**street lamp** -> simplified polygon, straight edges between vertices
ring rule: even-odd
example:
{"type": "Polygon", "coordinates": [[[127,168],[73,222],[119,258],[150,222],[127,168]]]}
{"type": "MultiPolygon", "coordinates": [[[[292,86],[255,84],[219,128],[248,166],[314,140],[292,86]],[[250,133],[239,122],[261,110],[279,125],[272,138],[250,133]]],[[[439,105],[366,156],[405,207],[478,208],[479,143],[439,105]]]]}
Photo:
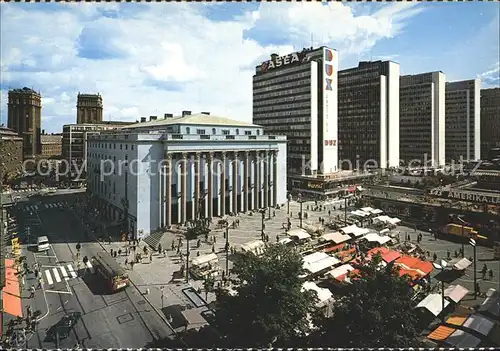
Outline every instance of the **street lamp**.
{"type": "Polygon", "coordinates": [[[353,195],[347,195],[343,197],[344,199],[344,220],[346,226],[347,224],[347,200],[353,195]]]}
{"type": "Polygon", "coordinates": [[[466,223],[461,217],[457,216],[456,217],[461,223],[461,229],[462,245],[462,258],[464,258],[464,228],[464,224],[466,223]]]}
{"type": "Polygon", "coordinates": [[[292,194],[288,193],[287,200],[287,213],[289,216],[290,212],[290,207],[291,195],[292,194]]]}
{"type": "MultiPolygon", "coordinates": [[[[441,305],[442,309],[441,311],[442,315],[442,319],[444,322],[444,313],[445,305],[444,286],[444,277],[441,277],[440,282],[441,280],[441,300],[442,304],[441,305]]],[[[432,263],[435,269],[439,270],[442,273],[447,265],[447,262],[441,259],[440,264],[439,264],[435,262],[432,263]]]]}
{"type": "Polygon", "coordinates": [[[473,265],[474,283],[474,298],[476,298],[477,294],[477,279],[476,260],[476,242],[474,239],[470,238],[469,240],[469,244],[473,247],[473,258],[474,256],[473,265]]]}
{"type": "Polygon", "coordinates": [[[226,224],[225,228],[226,234],[225,232],[226,242],[225,246],[226,256],[226,277],[228,277],[229,271],[228,263],[229,259],[229,236],[228,238],[229,230],[229,222],[227,219],[225,223],[226,224]]]}
{"type": "Polygon", "coordinates": [[[187,247],[186,258],[186,282],[189,282],[189,267],[190,245],[190,240],[196,237],[207,230],[208,230],[204,224],[201,219],[201,213],[200,208],[202,203],[207,195],[204,189],[200,194],[195,210],[195,215],[193,220],[187,221],[188,227],[186,234],[186,243],[187,247]]]}
{"type": "Polygon", "coordinates": [[[302,223],[303,215],[302,211],[303,207],[303,202],[301,193],[299,193],[298,196],[298,201],[300,205],[299,219],[300,221],[300,227],[302,230],[302,223]]]}
{"type": "Polygon", "coordinates": [[[264,240],[264,230],[265,226],[264,222],[265,218],[265,209],[261,209],[260,211],[261,215],[261,238],[263,242],[264,240]]]}

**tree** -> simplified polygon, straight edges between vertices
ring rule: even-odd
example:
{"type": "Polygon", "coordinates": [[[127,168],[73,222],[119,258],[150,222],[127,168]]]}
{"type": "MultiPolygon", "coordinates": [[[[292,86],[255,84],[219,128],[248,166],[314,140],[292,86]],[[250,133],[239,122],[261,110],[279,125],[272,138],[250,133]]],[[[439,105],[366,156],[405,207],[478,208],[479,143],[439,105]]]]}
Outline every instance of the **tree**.
{"type": "Polygon", "coordinates": [[[335,300],[332,319],[325,320],[322,330],[323,335],[319,339],[321,344],[336,347],[352,347],[356,348],[371,347],[404,347],[417,346],[417,318],[411,300],[407,276],[400,277],[397,267],[390,264],[381,270],[379,264],[381,259],[378,254],[367,267],[360,267],[359,277],[353,279],[351,284],[348,288],[345,295],[335,300]]]}
{"type": "Polygon", "coordinates": [[[299,277],[303,272],[301,254],[283,245],[272,245],[259,257],[252,254],[245,255],[240,260],[236,261],[231,272],[236,276],[234,294],[220,288],[217,292],[216,324],[218,330],[227,337],[228,346],[235,347],[256,347],[269,346],[274,344],[283,345],[289,344],[293,340],[309,332],[310,328],[309,316],[315,317],[316,307],[316,299],[315,292],[302,290],[303,281],[299,277]]]}

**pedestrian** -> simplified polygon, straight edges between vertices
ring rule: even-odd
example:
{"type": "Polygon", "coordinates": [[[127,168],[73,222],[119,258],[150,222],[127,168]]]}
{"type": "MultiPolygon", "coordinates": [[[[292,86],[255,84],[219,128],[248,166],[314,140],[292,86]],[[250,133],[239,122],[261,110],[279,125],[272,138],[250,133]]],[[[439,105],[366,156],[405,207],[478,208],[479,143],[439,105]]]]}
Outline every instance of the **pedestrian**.
{"type": "Polygon", "coordinates": [[[449,250],[447,250],[447,258],[450,259],[451,258],[451,254],[449,250]]]}
{"type": "Polygon", "coordinates": [[[151,252],[149,257],[150,259],[150,263],[152,263],[152,253],[151,252]]]}
{"type": "Polygon", "coordinates": [[[114,254],[114,258],[117,258],[118,253],[115,249],[114,254]]]}
{"type": "Polygon", "coordinates": [[[158,253],[161,254],[162,250],[162,246],[160,242],[158,245],[158,253]]]}
{"type": "Polygon", "coordinates": [[[114,250],[112,249],[110,249],[110,254],[113,258],[114,256],[114,250]]]}
{"type": "Polygon", "coordinates": [[[120,257],[122,252],[121,249],[118,250],[118,254],[120,257]]]}
{"type": "Polygon", "coordinates": [[[476,282],[475,285],[477,296],[480,296],[481,295],[481,291],[480,286],[478,282],[476,282]]]}
{"type": "Polygon", "coordinates": [[[437,255],[435,252],[433,255],[433,261],[437,261],[437,255]]]}
{"type": "Polygon", "coordinates": [[[276,242],[279,242],[279,236],[277,233],[276,238],[276,242]]]}
{"type": "Polygon", "coordinates": [[[33,286],[31,286],[30,291],[30,297],[28,298],[32,299],[35,295],[35,287],[33,286]]]}
{"type": "Polygon", "coordinates": [[[175,245],[174,240],[172,240],[171,247],[172,251],[175,249],[175,245]]]}
{"type": "Polygon", "coordinates": [[[112,238],[111,240],[111,236],[108,236],[108,243],[111,244],[112,238]]]}
{"type": "Polygon", "coordinates": [[[200,252],[198,250],[197,252],[197,256],[199,257],[200,256],[200,252]]]}
{"type": "Polygon", "coordinates": [[[134,262],[135,261],[132,261],[130,262],[131,270],[133,270],[134,262]]]}
{"type": "Polygon", "coordinates": [[[215,245],[212,245],[212,253],[215,253],[215,245]]]}
{"type": "Polygon", "coordinates": [[[165,249],[163,249],[163,256],[165,259],[167,252],[167,250],[165,249]]]}
{"type": "Polygon", "coordinates": [[[128,264],[128,258],[126,258],[124,263],[126,267],[128,264]]]}
{"type": "Polygon", "coordinates": [[[489,271],[489,279],[492,280],[493,280],[493,271],[491,268],[489,271]]]}

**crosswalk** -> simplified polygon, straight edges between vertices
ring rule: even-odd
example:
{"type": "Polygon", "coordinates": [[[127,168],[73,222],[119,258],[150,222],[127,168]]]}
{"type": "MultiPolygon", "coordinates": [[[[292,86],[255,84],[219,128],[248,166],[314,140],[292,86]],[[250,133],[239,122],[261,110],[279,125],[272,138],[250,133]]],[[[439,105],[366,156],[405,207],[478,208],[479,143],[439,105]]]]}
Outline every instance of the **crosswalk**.
{"type": "MultiPolygon", "coordinates": [[[[56,283],[59,283],[63,281],[67,281],[71,279],[77,278],[77,274],[72,264],[65,264],[67,265],[62,265],[45,270],[42,276],[42,283],[46,285],[52,286],[56,283]]],[[[93,268],[89,261],[86,266],[90,269],[93,268]]]]}
{"type": "Polygon", "coordinates": [[[63,202],[59,202],[49,203],[38,205],[34,205],[28,206],[23,208],[24,211],[33,212],[38,211],[42,209],[50,209],[67,207],[68,205],[69,204],[65,201],[63,202]]]}

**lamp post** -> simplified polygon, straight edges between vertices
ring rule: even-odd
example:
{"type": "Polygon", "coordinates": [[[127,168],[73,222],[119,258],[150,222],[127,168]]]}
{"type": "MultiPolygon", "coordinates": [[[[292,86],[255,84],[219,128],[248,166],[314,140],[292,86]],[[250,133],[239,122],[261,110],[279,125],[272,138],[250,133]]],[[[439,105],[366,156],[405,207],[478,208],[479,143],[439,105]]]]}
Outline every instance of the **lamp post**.
{"type": "MultiPolygon", "coordinates": [[[[441,303],[442,311],[441,309],[442,316],[442,318],[441,316],[443,323],[445,317],[443,311],[444,313],[445,305],[444,286],[444,281],[442,276],[440,280],[441,282],[441,303]]],[[[444,269],[447,265],[447,262],[443,260],[441,260],[440,264],[439,264],[435,262],[432,263],[434,267],[434,268],[438,269],[441,273],[441,275],[444,271],[444,269]]]]}
{"type": "Polygon", "coordinates": [[[204,190],[201,193],[196,206],[194,219],[187,222],[189,227],[186,233],[186,245],[187,250],[186,255],[186,282],[189,282],[189,267],[190,245],[190,241],[191,237],[196,237],[206,230],[207,230],[201,220],[201,213],[200,209],[202,201],[204,201],[206,194],[204,190]]]}
{"type": "Polygon", "coordinates": [[[345,197],[344,195],[344,220],[346,226],[347,224],[347,200],[351,197],[350,195],[346,195],[345,197]]]}
{"type": "Polygon", "coordinates": [[[264,230],[265,226],[264,222],[265,216],[265,209],[261,209],[260,211],[261,215],[261,238],[263,242],[264,240],[264,230]]]}
{"type": "Polygon", "coordinates": [[[465,254],[464,251],[464,247],[465,249],[464,242],[464,226],[465,222],[461,217],[457,216],[456,217],[461,223],[461,228],[462,246],[462,257],[463,259],[465,254]]]}
{"type": "Polygon", "coordinates": [[[473,259],[474,257],[473,264],[473,268],[474,286],[474,297],[476,300],[477,294],[477,281],[476,256],[476,242],[474,239],[470,238],[469,240],[469,244],[473,247],[473,259]]]}
{"type": "Polygon", "coordinates": [[[289,216],[290,212],[290,208],[291,194],[289,193],[287,197],[287,213],[289,216]]]}
{"type": "Polygon", "coordinates": [[[229,223],[226,219],[226,224],[225,228],[226,234],[225,232],[226,242],[225,246],[226,256],[226,268],[225,266],[226,272],[226,277],[228,277],[229,273],[228,260],[229,262],[229,236],[228,238],[229,230],[229,223]]]}
{"type": "Polygon", "coordinates": [[[300,205],[299,219],[300,221],[300,228],[302,229],[303,225],[302,227],[303,212],[302,214],[303,204],[303,202],[301,193],[299,193],[298,196],[298,201],[300,205]]]}

